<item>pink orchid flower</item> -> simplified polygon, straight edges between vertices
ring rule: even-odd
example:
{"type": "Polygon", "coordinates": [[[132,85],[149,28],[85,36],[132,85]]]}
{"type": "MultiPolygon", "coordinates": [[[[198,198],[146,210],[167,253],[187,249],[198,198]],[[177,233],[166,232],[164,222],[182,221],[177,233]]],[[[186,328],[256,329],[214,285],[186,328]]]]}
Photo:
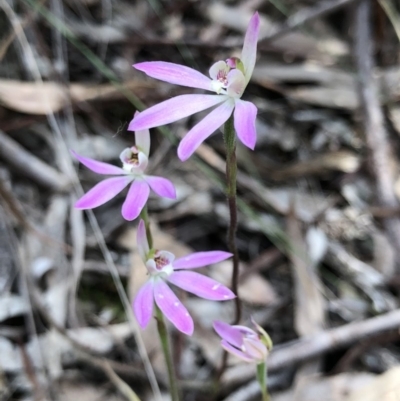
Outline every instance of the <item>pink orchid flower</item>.
{"type": "Polygon", "coordinates": [[[225,61],[218,61],[210,68],[209,72],[211,79],[199,72],[189,67],[167,62],[144,62],[133,65],[137,69],[144,72],[149,76],[169,83],[216,92],[216,95],[200,94],[190,94],[178,96],[158,104],[142,112],[131,121],[128,130],[135,130],[155,127],[168,124],[214,106],[219,105],[189,131],[179,145],[178,150],[178,156],[183,161],[188,159],[195,151],[202,142],[227,121],[234,112],[234,127],[241,142],[249,148],[254,149],[256,141],[256,133],[255,124],[257,109],[253,103],[240,99],[250,79],[254,69],[256,59],[257,43],[260,22],[257,11],[251,18],[245,37],[240,59],[232,58],[225,61]]]}
{"type": "Polygon", "coordinates": [[[170,283],[184,290],[206,299],[220,301],[229,300],[235,298],[235,294],[229,289],[213,279],[198,273],[184,270],[198,268],[222,261],[232,256],[231,253],[220,251],[197,252],[175,260],[175,256],[167,251],[157,251],[149,249],[144,222],[140,220],[137,235],[137,244],[140,255],[146,266],[150,278],[140,289],[134,301],[134,312],[140,326],[145,329],[153,313],[153,300],[165,316],[179,330],[188,335],[192,335],[194,326],[193,321],[187,310],[170,288],[166,282],[170,283]]]}
{"type": "Polygon", "coordinates": [[[257,364],[264,363],[268,355],[269,351],[268,344],[271,344],[270,338],[262,328],[256,324],[257,332],[245,326],[236,325],[232,326],[221,321],[214,321],[213,325],[215,330],[222,339],[221,344],[225,350],[246,362],[255,363],[257,364]]]}
{"type": "Polygon", "coordinates": [[[106,175],[113,175],[118,177],[107,178],[96,185],[75,203],[75,207],[79,209],[91,209],[100,206],[116,196],[126,187],[131,184],[129,191],[122,207],[122,214],[125,219],[130,221],[136,219],[147,202],[151,188],[158,196],[174,199],[176,198],[176,193],[173,184],[167,179],[160,177],[144,175],[148,162],[148,158],[150,147],[150,135],[148,130],[142,130],[135,133],[135,138],[136,146],[123,150],[120,156],[123,168],[117,167],[110,164],[98,161],[78,155],[75,151],[70,151],[81,163],[91,170],[99,174],[106,175]]]}

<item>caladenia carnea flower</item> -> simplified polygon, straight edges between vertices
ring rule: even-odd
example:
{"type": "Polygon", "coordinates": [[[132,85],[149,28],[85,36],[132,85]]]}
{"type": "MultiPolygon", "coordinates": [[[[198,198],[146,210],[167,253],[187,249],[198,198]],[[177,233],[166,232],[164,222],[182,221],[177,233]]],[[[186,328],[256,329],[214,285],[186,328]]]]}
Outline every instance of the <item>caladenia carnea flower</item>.
{"type": "Polygon", "coordinates": [[[221,344],[226,351],[247,362],[255,364],[257,368],[256,376],[259,383],[263,401],[270,401],[270,398],[267,387],[267,364],[266,362],[268,355],[272,348],[272,342],[269,336],[264,329],[260,326],[252,319],[252,322],[256,329],[255,331],[245,326],[237,325],[232,326],[221,321],[214,321],[214,329],[222,339],[221,344]]]}
{"type": "Polygon", "coordinates": [[[221,321],[214,321],[213,325],[215,330],[222,339],[221,342],[221,346],[228,352],[243,360],[243,361],[258,364],[264,364],[272,346],[271,340],[266,331],[253,321],[256,328],[256,331],[245,326],[237,325],[232,326],[221,321]]]}
{"type": "Polygon", "coordinates": [[[137,238],[138,251],[148,270],[149,279],[140,289],[134,301],[134,312],[139,324],[143,329],[147,326],[153,314],[154,302],[169,321],[179,330],[188,335],[193,334],[193,321],[187,310],[167,284],[167,282],[202,298],[218,301],[226,301],[235,297],[232,291],[218,282],[206,276],[189,270],[202,267],[222,261],[232,256],[230,253],[221,251],[196,252],[175,260],[175,256],[167,251],[159,251],[149,248],[144,221],[141,220],[138,227],[137,238]]]}
{"type": "Polygon", "coordinates": [[[203,94],[190,94],[178,96],[156,105],[135,116],[129,126],[128,130],[135,130],[155,127],[170,123],[217,105],[219,105],[189,131],[179,144],[178,151],[179,158],[183,161],[189,158],[201,143],[229,119],[233,112],[235,130],[240,141],[249,148],[254,149],[256,141],[256,133],[255,124],[257,109],[253,103],[241,100],[244,90],[249,82],[255,66],[259,25],[259,16],[256,12],[251,19],[245,37],[242,52],[240,58],[231,58],[225,61],[219,61],[212,65],[209,71],[210,78],[189,67],[167,62],[144,62],[133,65],[136,69],[145,72],[148,76],[174,84],[211,91],[217,93],[213,95],[203,94]]]}
{"type": "Polygon", "coordinates": [[[104,180],[97,184],[75,203],[75,207],[79,209],[91,209],[100,206],[116,196],[126,187],[131,184],[127,195],[122,207],[122,215],[127,220],[133,220],[139,216],[149,197],[150,187],[158,196],[174,199],[176,198],[176,192],[172,183],[167,179],[160,177],[146,175],[145,171],[148,164],[148,159],[150,147],[150,135],[148,130],[143,130],[135,132],[135,137],[136,145],[122,151],[120,155],[120,159],[122,163],[122,168],[106,163],[78,155],[75,151],[70,151],[81,163],[91,170],[99,174],[115,176],[104,180]]]}

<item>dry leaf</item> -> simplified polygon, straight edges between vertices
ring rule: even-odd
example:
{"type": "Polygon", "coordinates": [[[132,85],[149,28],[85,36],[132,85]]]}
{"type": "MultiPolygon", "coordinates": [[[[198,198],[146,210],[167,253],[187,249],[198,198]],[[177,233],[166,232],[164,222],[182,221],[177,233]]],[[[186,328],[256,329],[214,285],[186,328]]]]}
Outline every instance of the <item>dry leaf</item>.
{"type": "MultiPolygon", "coordinates": [[[[347,400],[346,395],[353,391],[362,388],[367,384],[374,380],[374,375],[367,373],[344,373],[331,377],[325,378],[317,376],[308,377],[304,377],[299,380],[293,390],[275,395],[272,399],[272,401],[341,401],[347,400]]],[[[376,401],[381,399],[379,397],[373,400],[376,401]]],[[[365,401],[367,400],[361,399],[357,401],[365,401]]]]}
{"type": "Polygon", "coordinates": [[[376,377],[369,383],[358,390],[352,392],[349,397],[346,398],[345,401],[398,401],[400,398],[400,367],[394,367],[383,374],[376,377]]]}
{"type": "MultiPolygon", "coordinates": [[[[243,281],[239,283],[239,291],[241,299],[249,304],[262,305],[269,305],[278,301],[275,291],[266,279],[256,272],[246,277],[243,281]]],[[[232,260],[227,260],[214,265],[210,271],[210,275],[211,277],[229,287],[231,283],[232,267],[232,260]]],[[[245,271],[245,267],[242,263],[240,266],[240,271],[245,271]]]]}
{"type": "Polygon", "coordinates": [[[0,337],[0,364],[1,370],[8,373],[12,372],[16,372],[22,370],[23,366],[21,354],[20,350],[10,341],[4,337],[0,337]]]}
{"type": "Polygon", "coordinates": [[[323,196],[304,192],[300,192],[298,188],[283,188],[269,190],[265,189],[264,193],[264,197],[267,202],[279,212],[285,215],[289,213],[292,209],[296,216],[301,220],[305,222],[312,222],[313,220],[330,206],[330,200],[323,196]]]}
{"type": "Polygon", "coordinates": [[[323,329],[324,321],[325,305],[321,290],[323,287],[317,274],[316,269],[316,263],[311,260],[307,251],[307,247],[299,220],[292,215],[287,218],[287,232],[291,245],[291,252],[289,256],[292,263],[292,271],[295,289],[295,329],[300,336],[305,336],[314,334],[323,329]]]}
{"type": "Polygon", "coordinates": [[[0,322],[1,322],[7,319],[22,315],[29,311],[29,305],[23,297],[17,295],[11,294],[5,294],[0,297],[0,322]]]}
{"type": "Polygon", "coordinates": [[[398,131],[396,132],[400,134],[400,106],[396,105],[391,105],[388,107],[388,111],[389,117],[394,127],[394,128],[398,131]]]}
{"type": "Polygon", "coordinates": [[[314,63],[302,64],[283,64],[273,65],[269,63],[265,64],[261,63],[257,63],[253,72],[252,79],[262,85],[264,80],[282,83],[304,83],[325,84],[332,87],[340,85],[341,86],[354,86],[354,76],[346,72],[330,67],[326,67],[314,63]]]}
{"type": "MultiPolygon", "coordinates": [[[[26,82],[11,80],[0,79],[0,104],[11,109],[28,114],[41,115],[57,112],[69,103],[69,96],[72,102],[79,102],[99,99],[112,98],[114,99],[123,97],[120,91],[113,85],[109,84],[98,85],[76,84],[71,84],[66,87],[54,82],[26,82]]],[[[141,80],[132,80],[123,84],[125,89],[148,88],[153,86],[141,80]]]]}
{"type": "Polygon", "coordinates": [[[332,152],[324,154],[320,154],[310,160],[302,161],[296,163],[284,168],[275,170],[271,174],[271,178],[275,180],[284,180],[307,176],[310,175],[315,175],[319,176],[330,171],[338,171],[346,173],[354,173],[359,167],[361,163],[361,160],[359,156],[353,152],[343,150],[335,152],[332,152]]]}
{"type": "Polygon", "coordinates": [[[110,394],[109,388],[104,387],[97,385],[97,386],[89,384],[87,381],[81,381],[75,380],[63,379],[58,387],[58,396],[60,401],[74,401],[78,400],[83,401],[125,401],[126,399],[118,394],[110,394]]]}
{"type": "Polygon", "coordinates": [[[358,97],[356,91],[347,87],[338,88],[324,87],[310,87],[302,87],[288,91],[287,94],[293,99],[319,106],[331,108],[341,108],[349,110],[355,110],[359,104],[358,97]]]}

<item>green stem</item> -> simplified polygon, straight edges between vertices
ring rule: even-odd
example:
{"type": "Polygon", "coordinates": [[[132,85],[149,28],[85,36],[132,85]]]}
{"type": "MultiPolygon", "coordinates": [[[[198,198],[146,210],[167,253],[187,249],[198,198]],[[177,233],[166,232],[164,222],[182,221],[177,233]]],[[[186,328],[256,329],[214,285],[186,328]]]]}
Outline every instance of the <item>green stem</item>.
{"type": "Polygon", "coordinates": [[[150,250],[151,249],[153,248],[153,241],[151,232],[150,227],[149,219],[148,214],[147,205],[145,205],[140,214],[140,216],[143,220],[145,224],[146,234],[150,250]]]}
{"type": "Polygon", "coordinates": [[[238,290],[239,266],[239,258],[236,243],[237,220],[236,185],[237,168],[236,153],[236,135],[234,127],[234,118],[232,114],[225,124],[224,131],[224,138],[226,149],[226,170],[227,190],[227,194],[230,216],[230,223],[228,231],[228,246],[230,251],[233,255],[233,265],[232,280],[231,284],[232,290],[236,295],[235,302],[235,318],[234,323],[238,324],[241,317],[241,301],[239,297],[238,290]]]}
{"type": "Polygon", "coordinates": [[[265,362],[257,365],[257,379],[260,385],[262,396],[262,401],[270,401],[270,396],[268,392],[266,380],[267,378],[267,371],[266,364],[265,362]]]}
{"type": "Polygon", "coordinates": [[[169,341],[167,328],[165,322],[164,317],[160,309],[155,304],[156,314],[157,326],[162,347],[167,367],[170,386],[171,400],[174,401],[179,401],[179,392],[176,377],[175,370],[172,358],[171,350],[169,341]]]}

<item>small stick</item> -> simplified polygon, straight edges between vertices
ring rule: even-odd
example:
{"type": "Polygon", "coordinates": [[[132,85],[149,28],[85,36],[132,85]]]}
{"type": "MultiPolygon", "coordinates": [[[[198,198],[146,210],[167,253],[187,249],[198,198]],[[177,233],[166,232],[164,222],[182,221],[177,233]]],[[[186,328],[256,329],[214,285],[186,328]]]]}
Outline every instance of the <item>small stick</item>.
{"type": "Polygon", "coordinates": [[[13,216],[18,220],[22,227],[36,235],[40,239],[47,244],[53,246],[61,247],[63,251],[69,254],[72,252],[72,247],[68,244],[56,240],[45,233],[41,231],[32,224],[22,211],[22,207],[17,199],[13,195],[10,190],[7,189],[0,177],[0,202],[4,203],[13,216]]]}
{"type": "Polygon", "coordinates": [[[25,149],[23,147],[0,130],[0,157],[17,170],[25,177],[31,179],[38,184],[54,191],[60,192],[65,191],[69,188],[71,183],[68,177],[48,165],[38,158],[34,156],[25,149]]]}
{"type": "Polygon", "coordinates": [[[313,7],[309,7],[302,9],[294,14],[288,18],[284,24],[275,32],[266,37],[259,41],[259,44],[273,41],[306,23],[319,17],[322,17],[331,13],[337,10],[342,7],[347,6],[357,0],[337,0],[335,1],[329,0],[327,1],[319,2],[313,7]]]}
{"type": "MultiPolygon", "coordinates": [[[[362,120],[364,124],[365,134],[368,148],[370,153],[372,170],[375,177],[377,199],[381,207],[390,208],[398,208],[399,205],[394,190],[394,180],[390,165],[390,146],[388,142],[388,136],[384,124],[384,118],[379,101],[377,82],[374,77],[374,65],[372,44],[371,23],[371,10],[372,2],[369,0],[362,0],[355,6],[354,17],[354,39],[355,61],[358,70],[359,92],[360,102],[362,106],[363,113],[362,120]]],[[[400,255],[400,217],[393,216],[390,218],[384,218],[383,223],[389,238],[397,254],[400,255]]],[[[399,266],[399,259],[397,263],[399,266]]]]}

